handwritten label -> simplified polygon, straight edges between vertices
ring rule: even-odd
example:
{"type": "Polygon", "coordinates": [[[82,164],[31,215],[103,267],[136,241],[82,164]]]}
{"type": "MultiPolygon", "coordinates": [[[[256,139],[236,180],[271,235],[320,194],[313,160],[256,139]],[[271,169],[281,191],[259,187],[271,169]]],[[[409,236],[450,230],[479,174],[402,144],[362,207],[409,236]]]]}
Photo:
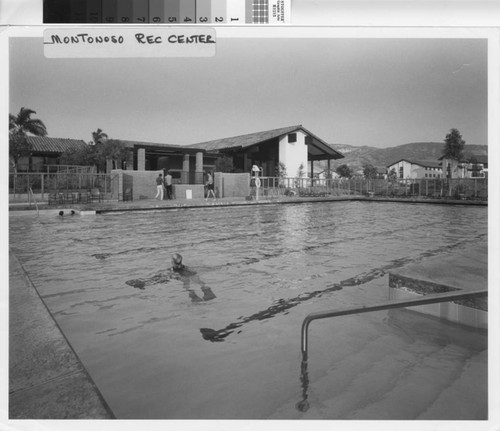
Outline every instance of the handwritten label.
{"type": "Polygon", "coordinates": [[[46,58],[131,58],[138,57],[142,58],[155,57],[211,57],[215,55],[217,42],[214,28],[154,28],[150,29],[140,28],[81,28],[45,29],[44,34],[44,53],[46,58]]]}

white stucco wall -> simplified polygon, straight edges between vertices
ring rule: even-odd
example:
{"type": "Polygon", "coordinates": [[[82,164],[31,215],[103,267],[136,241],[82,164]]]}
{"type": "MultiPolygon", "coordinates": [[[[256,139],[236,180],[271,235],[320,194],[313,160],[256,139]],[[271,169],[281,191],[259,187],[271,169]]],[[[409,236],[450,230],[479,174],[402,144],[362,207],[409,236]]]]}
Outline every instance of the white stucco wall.
{"type": "Polygon", "coordinates": [[[390,166],[388,169],[389,172],[393,168],[395,169],[398,175],[398,178],[400,178],[399,174],[399,170],[402,165],[403,167],[403,179],[414,179],[437,178],[442,177],[442,170],[440,169],[435,170],[431,169],[427,169],[419,164],[414,164],[404,160],[390,166]],[[434,173],[437,177],[431,177],[434,173]],[[431,176],[426,177],[426,174],[431,176]]]}
{"type": "Polygon", "coordinates": [[[306,135],[299,130],[297,132],[297,141],[293,143],[288,143],[288,135],[281,137],[279,143],[279,161],[285,164],[288,177],[296,177],[301,164],[303,164],[304,178],[309,174],[309,168],[307,160],[308,154],[307,146],[305,142],[306,135]]]}
{"type": "MultiPolygon", "coordinates": [[[[415,178],[412,174],[412,170],[411,171],[412,164],[404,160],[402,160],[390,166],[389,166],[388,170],[389,172],[394,168],[397,174],[398,179],[415,178]],[[400,169],[401,165],[403,168],[403,177],[401,178],[400,175],[400,169]]],[[[414,173],[413,173],[414,176],[416,174],[414,173]]]]}

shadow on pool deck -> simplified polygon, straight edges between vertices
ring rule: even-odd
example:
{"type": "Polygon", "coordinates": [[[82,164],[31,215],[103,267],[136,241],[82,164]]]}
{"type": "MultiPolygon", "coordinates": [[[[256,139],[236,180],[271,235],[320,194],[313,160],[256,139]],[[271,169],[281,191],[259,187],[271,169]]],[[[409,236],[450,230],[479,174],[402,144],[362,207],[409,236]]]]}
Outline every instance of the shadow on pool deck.
{"type": "Polygon", "coordinates": [[[64,336],[13,253],[9,251],[9,419],[114,419],[114,416],[89,375],[64,336]]]}

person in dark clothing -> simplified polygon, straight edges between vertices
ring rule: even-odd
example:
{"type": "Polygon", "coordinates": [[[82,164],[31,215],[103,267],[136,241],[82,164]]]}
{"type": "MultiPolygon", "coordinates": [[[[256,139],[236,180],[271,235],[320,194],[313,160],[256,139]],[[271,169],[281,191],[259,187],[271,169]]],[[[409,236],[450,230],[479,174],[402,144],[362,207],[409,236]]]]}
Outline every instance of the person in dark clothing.
{"type": "Polygon", "coordinates": [[[166,177],[165,175],[165,180],[166,196],[168,200],[171,200],[172,198],[172,177],[170,173],[171,172],[167,172],[166,177]]]}

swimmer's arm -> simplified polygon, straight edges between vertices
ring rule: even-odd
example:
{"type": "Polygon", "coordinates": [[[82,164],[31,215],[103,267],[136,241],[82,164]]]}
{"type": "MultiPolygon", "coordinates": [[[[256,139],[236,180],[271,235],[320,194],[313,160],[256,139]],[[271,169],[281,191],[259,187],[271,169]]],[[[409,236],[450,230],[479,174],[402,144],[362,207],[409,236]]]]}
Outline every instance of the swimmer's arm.
{"type": "Polygon", "coordinates": [[[144,278],[129,280],[125,283],[136,288],[142,289],[146,286],[164,283],[166,283],[172,279],[177,278],[175,274],[170,271],[166,273],[158,273],[149,278],[144,278]]]}

